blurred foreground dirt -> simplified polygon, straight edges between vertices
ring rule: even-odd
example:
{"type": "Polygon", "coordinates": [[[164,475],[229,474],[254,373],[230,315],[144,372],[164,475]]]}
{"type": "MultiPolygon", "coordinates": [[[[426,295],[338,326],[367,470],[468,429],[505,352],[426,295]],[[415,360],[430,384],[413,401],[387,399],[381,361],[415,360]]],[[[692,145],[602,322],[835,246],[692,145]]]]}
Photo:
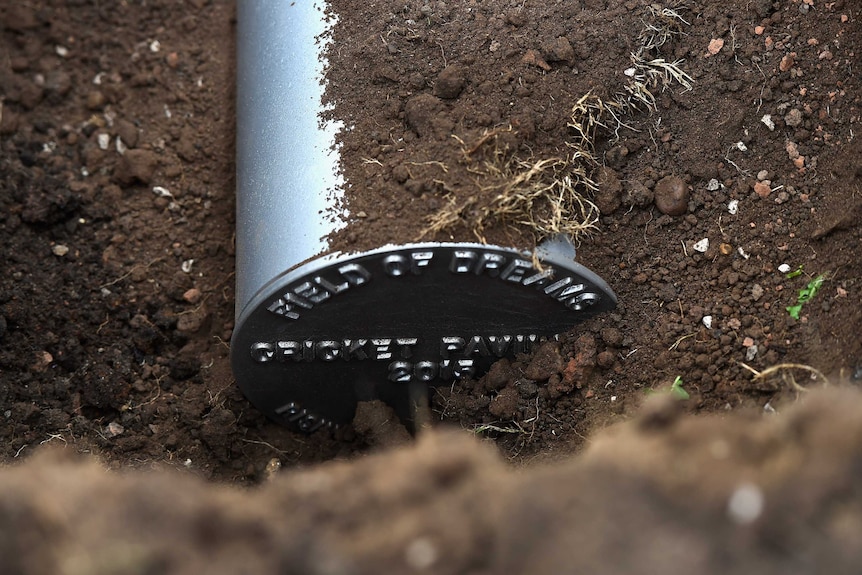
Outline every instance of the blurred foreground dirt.
{"type": "Polygon", "coordinates": [[[288,471],[253,489],[214,485],[180,472],[118,473],[105,471],[98,461],[73,454],[71,449],[45,451],[22,464],[0,469],[0,561],[5,574],[226,573],[615,573],[749,573],[858,572],[862,554],[862,396],[854,390],[813,392],[784,413],[694,417],[680,415],[668,398],[654,398],[634,421],[600,432],[583,453],[555,463],[516,470],[507,465],[494,448],[462,432],[434,430],[408,446],[347,463],[333,462],[309,469],[288,471]]]}

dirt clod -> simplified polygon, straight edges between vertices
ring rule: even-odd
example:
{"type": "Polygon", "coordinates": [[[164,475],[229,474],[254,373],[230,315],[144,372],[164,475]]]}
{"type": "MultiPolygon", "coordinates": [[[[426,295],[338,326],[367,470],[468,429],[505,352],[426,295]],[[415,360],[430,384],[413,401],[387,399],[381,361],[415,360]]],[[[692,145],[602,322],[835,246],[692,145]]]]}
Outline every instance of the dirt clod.
{"type": "Polygon", "coordinates": [[[443,69],[436,79],[434,90],[434,95],[444,99],[453,99],[458,97],[461,93],[466,83],[466,79],[463,68],[457,65],[450,65],[443,69]]]}
{"type": "Polygon", "coordinates": [[[158,156],[148,150],[136,149],[126,151],[119,161],[114,175],[117,182],[123,185],[129,185],[134,183],[138,183],[146,185],[151,182],[156,169],[159,164],[158,156]]]}

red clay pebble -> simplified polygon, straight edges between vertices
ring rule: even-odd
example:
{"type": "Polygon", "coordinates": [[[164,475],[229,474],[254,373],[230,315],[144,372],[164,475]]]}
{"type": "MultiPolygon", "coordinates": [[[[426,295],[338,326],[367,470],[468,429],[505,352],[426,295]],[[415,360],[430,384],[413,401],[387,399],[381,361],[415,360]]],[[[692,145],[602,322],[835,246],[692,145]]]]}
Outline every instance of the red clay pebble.
{"type": "Polygon", "coordinates": [[[689,193],[688,188],[685,183],[681,178],[674,176],[668,176],[659,180],[654,189],[654,201],[657,208],[666,215],[677,216],[684,214],[688,208],[689,193]]]}

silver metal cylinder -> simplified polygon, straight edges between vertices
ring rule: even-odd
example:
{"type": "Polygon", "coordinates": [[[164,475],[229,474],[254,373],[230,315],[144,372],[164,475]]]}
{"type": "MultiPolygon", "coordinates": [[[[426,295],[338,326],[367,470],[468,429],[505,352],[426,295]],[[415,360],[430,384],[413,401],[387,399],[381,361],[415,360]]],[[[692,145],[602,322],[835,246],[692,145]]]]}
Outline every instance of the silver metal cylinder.
{"type": "Polygon", "coordinates": [[[346,223],[338,212],[340,188],[335,140],[338,126],[322,120],[327,22],[323,3],[275,0],[242,0],[238,3],[237,114],[237,180],[236,321],[231,346],[231,362],[238,384],[253,404],[274,420],[308,431],[351,421],[357,401],[382,398],[405,419],[411,414],[409,389],[478,375],[498,359],[529,350],[539,339],[566,331],[590,313],[614,308],[617,299],[602,279],[574,261],[574,250],[565,237],[546,242],[536,249],[544,271],[533,269],[532,255],[509,247],[467,243],[429,243],[394,245],[383,240],[379,248],[362,253],[339,253],[328,244],[327,235],[346,223]]]}

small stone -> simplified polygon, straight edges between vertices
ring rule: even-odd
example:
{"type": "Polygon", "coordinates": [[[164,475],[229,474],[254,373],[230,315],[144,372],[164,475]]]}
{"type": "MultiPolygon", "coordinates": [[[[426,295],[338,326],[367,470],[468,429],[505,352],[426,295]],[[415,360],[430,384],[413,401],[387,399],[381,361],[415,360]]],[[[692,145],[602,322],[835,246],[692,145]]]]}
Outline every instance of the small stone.
{"type": "Polygon", "coordinates": [[[794,108],[789,111],[784,117],[784,120],[787,125],[791,127],[797,127],[802,124],[803,118],[802,112],[798,109],[794,108]]]}
{"type": "Polygon", "coordinates": [[[542,48],[545,57],[548,62],[559,62],[573,63],[575,59],[575,52],[568,39],[564,35],[556,38],[552,41],[545,44],[542,48]]]}
{"type": "Polygon", "coordinates": [[[701,320],[703,324],[707,329],[711,329],[713,321],[713,317],[710,315],[706,315],[701,320]]]}
{"type": "Polygon", "coordinates": [[[739,205],[739,201],[735,199],[728,201],[728,211],[731,215],[735,215],[738,213],[739,205]]]}
{"type": "Polygon", "coordinates": [[[693,246],[694,250],[700,253],[705,253],[709,248],[710,243],[708,238],[703,238],[695,243],[693,246]]]}
{"type": "Polygon", "coordinates": [[[52,253],[58,257],[62,257],[69,253],[69,249],[66,245],[58,244],[52,247],[52,253]]]}
{"type": "Polygon", "coordinates": [[[753,301],[758,301],[763,296],[764,292],[764,288],[759,284],[754,284],[751,289],[751,296],[753,301]]]}
{"type": "Polygon", "coordinates": [[[106,434],[110,437],[115,437],[121,435],[124,431],[124,427],[120,424],[116,422],[110,422],[105,429],[106,434]]]}
{"type": "Polygon", "coordinates": [[[450,65],[443,69],[437,78],[434,88],[434,95],[444,99],[453,99],[458,97],[462,91],[466,83],[466,78],[463,69],[457,65],[450,65]]]}
{"type": "Polygon", "coordinates": [[[754,191],[759,197],[764,198],[768,197],[772,192],[769,181],[764,182],[756,182],[753,186],[754,191]]]}
{"type": "Polygon", "coordinates": [[[96,90],[88,93],[86,103],[87,108],[92,111],[97,111],[102,109],[106,103],[106,96],[100,91],[96,90]]]}
{"type": "Polygon", "coordinates": [[[719,53],[723,47],[724,43],[724,40],[719,38],[720,39],[713,39],[709,42],[707,50],[710,55],[715,55],[719,53]]]}
{"type": "Polygon", "coordinates": [[[49,352],[45,351],[41,351],[36,353],[35,361],[31,368],[34,372],[41,373],[45,371],[50,365],[54,360],[53,356],[49,352]]]}
{"type": "Polygon", "coordinates": [[[785,274],[789,272],[790,272],[791,268],[790,264],[784,263],[779,265],[777,269],[781,273],[785,274]]]}
{"type": "Polygon", "coordinates": [[[654,199],[656,207],[664,214],[672,216],[678,216],[684,214],[688,210],[689,192],[688,187],[682,179],[676,176],[668,176],[659,180],[654,189],[654,199]]]}
{"type": "Polygon", "coordinates": [[[794,65],[796,53],[792,52],[783,56],[779,64],[779,68],[781,72],[786,72],[794,65]]]}
{"type": "Polygon", "coordinates": [[[761,121],[770,131],[774,131],[775,129],[775,124],[770,114],[764,114],[766,115],[762,116],[761,121]]]}
{"type": "Polygon", "coordinates": [[[536,66],[546,71],[550,71],[551,67],[537,51],[529,48],[526,52],[521,61],[525,64],[536,66]]]}
{"type": "Polygon", "coordinates": [[[183,293],[183,300],[191,304],[195,304],[199,302],[202,296],[202,294],[200,290],[196,288],[192,288],[183,293]]]}

